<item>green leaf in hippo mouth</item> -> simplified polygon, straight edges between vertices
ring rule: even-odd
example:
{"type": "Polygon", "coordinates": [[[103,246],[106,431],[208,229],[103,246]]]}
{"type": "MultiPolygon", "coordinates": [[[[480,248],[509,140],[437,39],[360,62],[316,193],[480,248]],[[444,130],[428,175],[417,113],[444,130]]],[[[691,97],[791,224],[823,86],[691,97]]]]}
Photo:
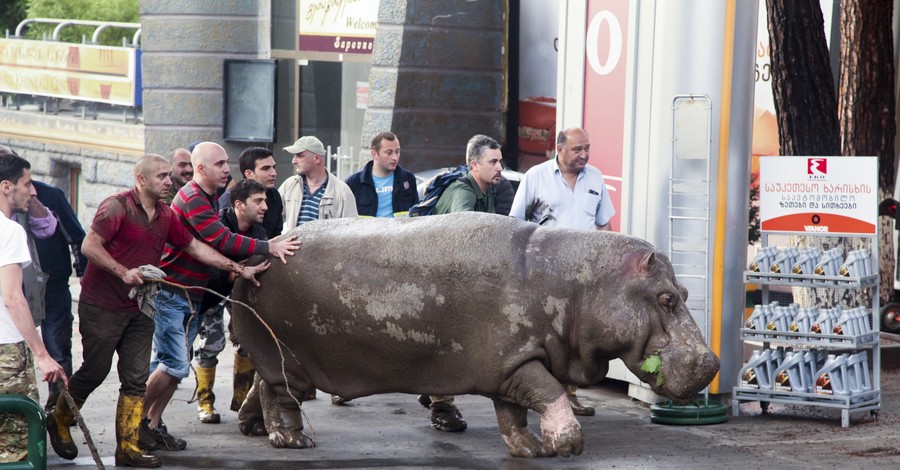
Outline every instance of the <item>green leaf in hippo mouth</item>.
{"type": "Polygon", "coordinates": [[[663,376],[661,368],[661,359],[658,354],[654,354],[647,357],[643,362],[641,366],[641,370],[647,372],[656,376],[656,386],[661,386],[664,382],[663,376]]]}

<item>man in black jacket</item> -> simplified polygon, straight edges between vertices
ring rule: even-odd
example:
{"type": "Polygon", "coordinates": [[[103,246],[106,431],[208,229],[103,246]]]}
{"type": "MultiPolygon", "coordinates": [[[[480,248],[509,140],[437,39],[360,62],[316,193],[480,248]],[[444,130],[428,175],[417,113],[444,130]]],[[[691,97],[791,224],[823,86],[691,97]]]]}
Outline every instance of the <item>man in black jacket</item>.
{"type": "Polygon", "coordinates": [[[408,215],[409,208],[419,202],[415,175],[399,166],[400,152],[400,143],[396,135],[390,132],[380,132],[371,140],[371,152],[372,160],[360,171],[351,175],[346,181],[355,196],[359,216],[380,217],[404,217],[408,215]]]}
{"type": "MultiPolygon", "coordinates": [[[[80,253],[81,244],[85,237],[85,232],[63,191],[51,185],[37,181],[33,181],[38,200],[58,218],[57,230],[48,238],[34,240],[41,266],[49,275],[45,296],[45,316],[41,324],[41,333],[48,352],[63,368],[67,376],[72,376],[72,340],[73,326],[72,299],[69,283],[69,279],[73,272],[73,264],[72,251],[76,254],[75,264],[77,268],[76,275],[81,278],[88,260],[80,253]]],[[[49,394],[45,409],[49,410],[56,404],[59,394],[54,383],[49,383],[49,394]]]]}
{"type": "MultiPolygon", "coordinates": [[[[200,346],[195,355],[198,374],[198,419],[205,423],[216,423],[220,418],[214,407],[213,380],[203,380],[201,370],[214,371],[218,361],[217,356],[225,346],[225,337],[224,322],[222,317],[225,304],[221,297],[206,293],[201,304],[201,311],[217,310],[217,315],[203,317],[200,326],[201,337],[200,346]]],[[[264,223],[265,217],[269,213],[267,191],[265,187],[254,179],[248,178],[241,181],[229,190],[230,196],[230,206],[222,206],[218,215],[222,224],[234,233],[261,240],[268,240],[267,229],[264,223]]],[[[254,369],[248,357],[240,348],[232,335],[232,342],[235,347],[233,375],[233,392],[230,410],[238,411],[253,383],[254,369]]],[[[211,269],[208,288],[224,296],[230,295],[235,279],[230,273],[215,269],[211,269]]]]}

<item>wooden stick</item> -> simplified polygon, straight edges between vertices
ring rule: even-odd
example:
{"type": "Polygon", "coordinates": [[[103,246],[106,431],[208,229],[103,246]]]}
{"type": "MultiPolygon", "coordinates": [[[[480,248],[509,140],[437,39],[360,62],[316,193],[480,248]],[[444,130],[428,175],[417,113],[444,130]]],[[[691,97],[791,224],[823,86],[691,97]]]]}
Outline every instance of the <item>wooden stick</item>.
{"type": "Polygon", "coordinates": [[[105,469],[96,447],[93,442],[90,432],[81,414],[77,405],[72,397],[65,388],[63,381],[59,379],[56,384],[58,389],[66,401],[77,423],[83,434],[89,449],[98,469],[104,470],[105,469]]]}

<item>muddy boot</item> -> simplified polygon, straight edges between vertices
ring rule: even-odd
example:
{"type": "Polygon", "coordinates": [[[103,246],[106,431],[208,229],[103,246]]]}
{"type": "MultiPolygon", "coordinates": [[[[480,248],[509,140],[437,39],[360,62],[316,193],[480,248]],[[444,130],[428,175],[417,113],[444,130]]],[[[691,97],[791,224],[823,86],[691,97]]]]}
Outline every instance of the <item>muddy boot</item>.
{"type": "Polygon", "coordinates": [[[234,353],[233,380],[233,397],[230,405],[230,409],[235,412],[239,411],[247,396],[253,384],[255,370],[249,358],[242,356],[236,352],[234,353]]]}
{"type": "Polygon", "coordinates": [[[436,430],[447,432],[460,432],[467,429],[467,424],[460,412],[454,404],[449,402],[435,402],[430,405],[432,426],[436,430]]]}
{"type": "Polygon", "coordinates": [[[575,415],[582,416],[591,416],[595,415],[595,409],[589,406],[583,405],[576,396],[577,386],[567,385],[565,387],[567,395],[570,401],[572,410],[575,415]]]}
{"type": "Polygon", "coordinates": [[[143,397],[120,395],[117,406],[116,415],[116,439],[117,443],[115,455],[115,466],[127,466],[143,468],[153,468],[161,466],[161,460],[156,456],[144,454],[139,445],[139,439],[141,424],[141,417],[143,410],[143,397]]]}
{"type": "Polygon", "coordinates": [[[302,401],[308,401],[315,400],[317,397],[317,390],[314,388],[311,389],[303,393],[302,401]]]}
{"type": "Polygon", "coordinates": [[[418,401],[424,408],[429,409],[430,409],[430,405],[432,404],[432,401],[429,395],[426,395],[422,394],[424,395],[419,395],[418,400],[418,401]]]}
{"type": "Polygon", "coordinates": [[[264,436],[268,434],[264,423],[264,419],[259,395],[260,379],[256,374],[253,385],[249,391],[247,396],[240,408],[238,415],[238,425],[241,433],[248,436],[264,436]]]}
{"type": "Polygon", "coordinates": [[[61,394],[57,391],[51,391],[45,404],[44,407],[45,414],[50,415],[54,410],[57,402],[61,394]]]}
{"type": "Polygon", "coordinates": [[[221,420],[220,415],[214,408],[215,396],[213,390],[216,368],[214,367],[208,368],[196,367],[197,393],[199,401],[198,408],[198,418],[201,423],[212,424],[220,423],[221,420]]]}
{"type": "MultiPolygon", "coordinates": [[[[74,420],[74,416],[67,403],[64,396],[60,395],[55,406],[53,413],[47,416],[47,429],[50,442],[52,447],[57,454],[61,457],[68,460],[72,460],[76,458],[78,454],[78,450],[73,440],[70,430],[70,425],[74,420]]],[[[85,401],[73,397],[79,410],[85,401]]]]}

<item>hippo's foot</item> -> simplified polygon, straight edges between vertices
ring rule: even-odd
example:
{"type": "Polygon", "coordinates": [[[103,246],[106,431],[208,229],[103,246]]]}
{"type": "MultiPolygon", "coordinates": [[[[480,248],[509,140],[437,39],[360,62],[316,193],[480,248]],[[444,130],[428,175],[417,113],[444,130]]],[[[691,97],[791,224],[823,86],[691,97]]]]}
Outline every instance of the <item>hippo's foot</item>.
{"type": "Polygon", "coordinates": [[[558,455],[565,457],[572,455],[580,455],[583,449],[583,438],[580,425],[574,417],[568,397],[564,393],[555,401],[547,405],[546,409],[541,415],[541,428],[544,445],[552,449],[558,455]]]}
{"type": "Polygon", "coordinates": [[[554,455],[553,448],[544,443],[541,438],[527,428],[527,409],[514,403],[507,402],[494,398],[495,409],[502,438],[506,444],[512,456],[525,458],[546,457],[554,455]]]}
{"type": "Polygon", "coordinates": [[[266,412],[266,427],[269,431],[269,441],[272,446],[276,448],[294,448],[298,449],[316,447],[315,442],[308,436],[302,432],[302,419],[299,410],[292,410],[278,407],[273,416],[266,412]]]}
{"type": "MultiPolygon", "coordinates": [[[[291,409],[285,408],[272,401],[262,399],[263,412],[265,419],[265,428],[268,432],[268,438],[271,445],[276,448],[291,448],[298,449],[316,447],[315,443],[310,437],[303,433],[302,417],[299,409],[291,409]]],[[[263,395],[268,390],[264,386],[263,395]]]]}
{"type": "Polygon", "coordinates": [[[510,433],[502,436],[512,456],[527,458],[546,457],[553,456],[554,452],[552,448],[544,443],[538,436],[526,427],[522,428],[513,428],[510,433]]]}
{"type": "Polygon", "coordinates": [[[294,449],[311,448],[316,447],[315,442],[308,436],[300,430],[294,430],[280,429],[269,433],[269,441],[272,446],[276,448],[296,448],[294,449]]]}
{"type": "Polygon", "coordinates": [[[256,421],[239,422],[239,429],[241,433],[247,436],[264,436],[268,434],[263,421],[259,420],[256,421]]]}

